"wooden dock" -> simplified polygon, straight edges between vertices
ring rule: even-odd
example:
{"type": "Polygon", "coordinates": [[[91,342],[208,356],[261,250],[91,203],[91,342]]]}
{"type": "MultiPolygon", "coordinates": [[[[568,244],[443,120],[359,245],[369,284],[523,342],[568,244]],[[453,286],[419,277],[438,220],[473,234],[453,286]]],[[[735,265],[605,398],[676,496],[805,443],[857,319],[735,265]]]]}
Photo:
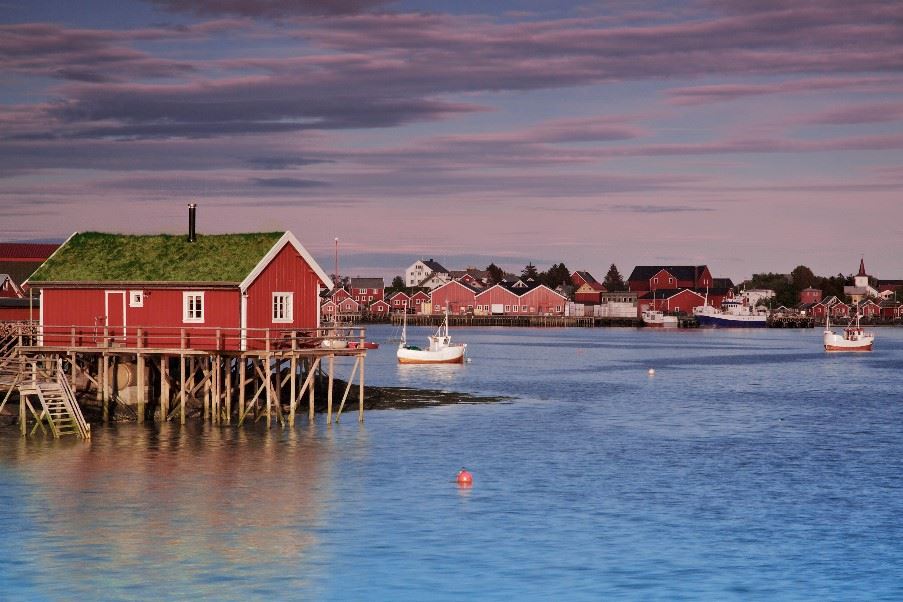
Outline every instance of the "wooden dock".
{"type": "MultiPolygon", "coordinates": [[[[356,380],[359,421],[363,421],[365,346],[364,328],[330,328],[304,332],[265,330],[258,332],[217,329],[192,345],[183,329],[137,329],[119,339],[104,327],[93,337],[78,336],[85,328],[74,327],[40,331],[34,324],[20,323],[0,330],[0,370],[0,411],[16,389],[20,396],[35,395],[57,375],[53,368],[57,365],[66,382],[55,384],[70,387],[79,403],[100,405],[103,423],[126,417],[142,422],[148,419],[163,421],[177,420],[184,425],[190,408],[198,408],[205,420],[224,425],[265,420],[268,429],[275,422],[292,427],[306,396],[309,423],[315,422],[315,391],[318,380],[326,380],[326,423],[338,422],[356,380]],[[341,397],[334,400],[336,357],[354,360],[341,397]],[[175,347],[154,345],[155,341],[182,341],[175,347]]],[[[20,402],[20,431],[26,435],[25,406],[20,402]]],[[[33,418],[40,424],[47,417],[32,409],[33,418]]]]}

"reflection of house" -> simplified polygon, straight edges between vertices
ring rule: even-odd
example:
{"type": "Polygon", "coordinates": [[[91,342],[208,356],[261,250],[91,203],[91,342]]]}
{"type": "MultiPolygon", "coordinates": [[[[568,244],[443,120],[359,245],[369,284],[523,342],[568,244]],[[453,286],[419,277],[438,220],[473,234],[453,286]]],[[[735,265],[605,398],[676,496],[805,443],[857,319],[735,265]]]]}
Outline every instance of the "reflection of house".
{"type": "Polygon", "coordinates": [[[449,271],[440,264],[432,259],[426,260],[418,260],[408,267],[405,273],[405,285],[408,287],[424,287],[433,289],[450,280],[449,271]]]}

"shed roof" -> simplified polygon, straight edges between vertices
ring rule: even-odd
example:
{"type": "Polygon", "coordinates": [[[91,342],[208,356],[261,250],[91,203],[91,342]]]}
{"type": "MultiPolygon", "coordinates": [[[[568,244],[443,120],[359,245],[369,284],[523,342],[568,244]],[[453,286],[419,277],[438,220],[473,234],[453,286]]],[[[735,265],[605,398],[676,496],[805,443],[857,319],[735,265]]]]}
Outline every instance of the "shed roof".
{"type": "Polygon", "coordinates": [[[629,277],[627,281],[639,281],[648,280],[653,277],[662,270],[666,270],[676,278],[680,280],[688,281],[695,281],[703,272],[707,267],[706,265],[692,266],[672,266],[657,265],[653,266],[636,266],[629,277]]]}
{"type": "Polygon", "coordinates": [[[75,234],[30,277],[29,283],[54,282],[209,282],[240,283],[250,274],[284,234],[280,232],[210,235],[198,235],[196,242],[187,242],[185,235],[128,235],[92,232],[75,234]]]}

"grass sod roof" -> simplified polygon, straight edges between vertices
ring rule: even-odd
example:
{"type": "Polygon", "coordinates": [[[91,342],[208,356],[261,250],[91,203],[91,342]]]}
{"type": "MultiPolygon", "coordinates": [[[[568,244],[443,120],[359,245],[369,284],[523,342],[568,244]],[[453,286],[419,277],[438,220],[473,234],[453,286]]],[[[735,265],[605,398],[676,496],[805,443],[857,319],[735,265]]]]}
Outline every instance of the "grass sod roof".
{"type": "Polygon", "coordinates": [[[127,235],[93,232],[77,233],[31,276],[30,283],[51,282],[212,282],[239,283],[245,279],[264,256],[282,236],[281,232],[211,235],[198,235],[196,242],[188,243],[185,235],[127,235]]]}

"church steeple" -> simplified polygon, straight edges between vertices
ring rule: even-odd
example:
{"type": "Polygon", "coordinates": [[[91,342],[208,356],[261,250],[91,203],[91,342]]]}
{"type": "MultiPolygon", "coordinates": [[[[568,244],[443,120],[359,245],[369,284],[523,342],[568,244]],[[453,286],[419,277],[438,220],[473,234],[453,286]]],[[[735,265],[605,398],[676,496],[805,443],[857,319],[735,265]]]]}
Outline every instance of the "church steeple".
{"type": "Polygon", "coordinates": [[[861,258],[859,270],[857,276],[867,276],[864,265],[864,258],[861,258]]]}

